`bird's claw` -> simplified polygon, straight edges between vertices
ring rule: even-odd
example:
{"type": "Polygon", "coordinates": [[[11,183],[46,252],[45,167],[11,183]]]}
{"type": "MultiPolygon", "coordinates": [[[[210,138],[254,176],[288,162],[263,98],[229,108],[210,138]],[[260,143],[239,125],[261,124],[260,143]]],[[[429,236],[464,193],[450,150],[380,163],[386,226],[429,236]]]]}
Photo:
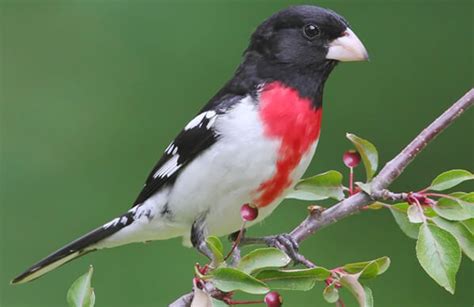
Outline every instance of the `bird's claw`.
{"type": "Polygon", "coordinates": [[[297,241],[289,234],[278,234],[280,235],[271,236],[264,239],[265,243],[269,246],[274,247],[281,250],[287,254],[291,258],[295,264],[304,263],[305,259],[299,252],[299,245],[297,241]]]}

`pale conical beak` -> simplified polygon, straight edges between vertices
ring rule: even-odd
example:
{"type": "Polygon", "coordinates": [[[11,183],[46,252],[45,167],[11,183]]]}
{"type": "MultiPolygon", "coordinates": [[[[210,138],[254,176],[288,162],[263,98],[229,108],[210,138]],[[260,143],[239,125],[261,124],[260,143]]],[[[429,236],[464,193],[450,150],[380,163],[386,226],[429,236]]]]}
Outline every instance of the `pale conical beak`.
{"type": "Polygon", "coordinates": [[[356,35],[351,29],[347,28],[344,32],[342,36],[332,41],[329,45],[328,52],[325,58],[341,61],[368,61],[368,54],[364,46],[360,40],[356,35]]]}

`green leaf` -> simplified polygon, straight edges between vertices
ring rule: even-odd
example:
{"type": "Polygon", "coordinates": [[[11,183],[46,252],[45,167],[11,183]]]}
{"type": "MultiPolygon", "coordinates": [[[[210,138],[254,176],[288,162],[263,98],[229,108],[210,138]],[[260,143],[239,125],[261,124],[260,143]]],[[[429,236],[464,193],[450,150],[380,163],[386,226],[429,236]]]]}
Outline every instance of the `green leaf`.
{"type": "Polygon", "coordinates": [[[469,232],[474,235],[474,218],[472,218],[470,219],[466,220],[459,222],[464,225],[469,232]]]}
{"type": "Polygon", "coordinates": [[[437,217],[432,219],[433,222],[441,228],[449,232],[455,237],[464,253],[472,260],[474,260],[474,236],[464,225],[459,222],[452,222],[439,217],[437,217]]]}
{"type": "Polygon", "coordinates": [[[372,307],[374,306],[374,302],[372,290],[366,286],[363,286],[365,293],[366,298],[365,303],[365,307],[372,307]]]}
{"type": "Polygon", "coordinates": [[[371,189],[371,185],[370,183],[356,182],[355,184],[363,191],[367,194],[370,195],[372,194],[371,189]]]}
{"type": "Polygon", "coordinates": [[[342,267],[347,272],[352,274],[356,274],[360,273],[360,278],[367,279],[373,278],[384,273],[388,269],[390,265],[390,258],[385,256],[371,261],[360,262],[347,264],[342,267]]]}
{"type": "Polygon", "coordinates": [[[461,262],[461,250],[455,238],[448,232],[435,225],[426,224],[422,224],[420,228],[418,240],[416,246],[416,251],[417,257],[421,265],[430,277],[452,294],[455,292],[455,278],[461,262]]]}
{"type": "Polygon", "coordinates": [[[378,153],[376,147],[372,143],[353,134],[348,133],[346,136],[354,145],[361,156],[366,172],[367,181],[371,180],[377,169],[378,165],[378,153]]]}
{"type": "MultiPolygon", "coordinates": [[[[212,298],[211,299],[212,303],[212,307],[228,307],[229,305],[224,302],[223,301],[212,298]]],[[[195,306],[198,307],[202,307],[200,306],[195,306]]]]}
{"type": "Polygon", "coordinates": [[[433,210],[440,216],[446,219],[454,221],[459,221],[468,219],[471,217],[469,211],[456,200],[448,198],[440,198],[435,205],[432,206],[433,210]]]}
{"type": "Polygon", "coordinates": [[[210,236],[206,238],[206,241],[207,245],[213,254],[215,258],[214,259],[218,262],[217,265],[223,262],[224,261],[223,250],[223,245],[219,238],[218,238],[214,236],[210,236]]]}
{"type": "Polygon", "coordinates": [[[329,197],[313,194],[313,193],[301,190],[296,190],[292,189],[285,197],[287,199],[295,199],[305,201],[315,201],[327,199],[329,197]]]}
{"type": "Polygon", "coordinates": [[[93,268],[94,267],[90,266],[88,272],[84,274],[74,281],[67,293],[67,302],[70,307],[93,307],[95,303],[95,295],[93,289],[91,286],[91,281],[93,272],[93,268]]]}
{"type": "Polygon", "coordinates": [[[415,223],[415,224],[423,222],[425,218],[424,216],[424,212],[419,206],[415,205],[410,205],[407,210],[407,213],[408,219],[411,223],[415,223]]]}
{"type": "Polygon", "coordinates": [[[336,303],[339,299],[339,294],[338,290],[335,286],[335,284],[331,284],[327,286],[326,286],[323,291],[323,296],[325,300],[329,303],[336,303]]]}
{"type": "Polygon", "coordinates": [[[395,220],[399,226],[403,233],[404,233],[409,237],[413,239],[417,239],[418,237],[419,224],[413,224],[408,220],[407,213],[406,213],[409,206],[408,203],[398,203],[400,204],[391,205],[390,210],[395,220]]]}
{"type": "Polygon", "coordinates": [[[336,171],[330,171],[311,177],[303,179],[298,182],[294,188],[294,191],[290,192],[286,197],[304,200],[320,200],[329,198],[333,198],[337,200],[342,200],[344,197],[342,181],[342,174],[336,171]]]}
{"type": "Polygon", "coordinates": [[[271,289],[288,290],[295,290],[306,291],[312,289],[317,281],[321,281],[327,279],[331,274],[329,270],[321,267],[314,267],[316,268],[289,270],[267,270],[259,272],[256,276],[256,278],[265,282],[271,289]]]}
{"type": "Polygon", "coordinates": [[[373,210],[378,210],[382,209],[387,206],[388,206],[390,205],[380,202],[376,201],[378,202],[375,202],[367,206],[368,209],[373,210]]]}
{"type": "Polygon", "coordinates": [[[285,253],[278,249],[274,248],[261,248],[252,251],[243,257],[242,258],[237,268],[245,273],[250,274],[258,270],[269,268],[278,268],[283,267],[289,264],[291,260],[285,253]]]}
{"type": "Polygon", "coordinates": [[[360,284],[356,275],[352,275],[346,274],[347,275],[342,275],[339,280],[341,284],[342,285],[355,297],[360,307],[366,307],[366,294],[364,289],[362,285],[360,284]]]}
{"type": "Polygon", "coordinates": [[[434,218],[432,217],[436,217],[439,215],[429,206],[422,206],[423,212],[426,217],[429,217],[434,218]]]}
{"type": "Polygon", "coordinates": [[[399,212],[407,214],[408,209],[410,205],[406,202],[401,202],[403,203],[397,203],[392,205],[392,208],[399,212]]]}
{"type": "Polygon", "coordinates": [[[214,285],[219,289],[225,292],[227,292],[239,290],[247,293],[254,294],[266,294],[269,290],[268,286],[264,283],[245,273],[241,271],[234,268],[219,268],[214,270],[213,270],[211,274],[207,276],[207,279],[211,279],[214,285]]]}
{"type": "MultiPolygon", "coordinates": [[[[474,192],[469,192],[471,193],[462,193],[465,195],[461,195],[458,197],[458,201],[460,204],[466,211],[469,214],[470,218],[474,218],[474,192]]],[[[459,194],[461,193],[454,193],[450,195],[459,194]]]]}
{"type": "Polygon", "coordinates": [[[437,176],[432,182],[428,189],[436,191],[442,191],[453,187],[465,181],[474,179],[474,175],[470,172],[466,170],[458,169],[447,171],[437,176]]]}

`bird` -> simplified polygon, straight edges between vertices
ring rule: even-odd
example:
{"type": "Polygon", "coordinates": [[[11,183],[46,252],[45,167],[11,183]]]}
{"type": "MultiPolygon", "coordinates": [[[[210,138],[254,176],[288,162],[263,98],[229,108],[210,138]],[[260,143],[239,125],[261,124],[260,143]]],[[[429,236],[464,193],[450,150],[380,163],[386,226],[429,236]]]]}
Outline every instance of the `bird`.
{"type": "Polygon", "coordinates": [[[36,279],[66,263],[90,252],[136,242],[144,242],[182,237],[184,245],[191,246],[206,254],[205,236],[223,236],[239,230],[241,226],[240,208],[244,204],[251,204],[259,210],[258,217],[246,226],[252,226],[271,214],[304,174],[312,159],[318,143],[321,127],[324,84],[338,62],[369,60],[367,50],[344,18],[332,10],[310,5],[299,5],[285,8],[275,13],[262,22],[252,34],[235,73],[195,116],[189,121],[168,146],[149,174],[143,187],[130,209],[44,258],[13,279],[12,284],[25,283],[36,279]]]}

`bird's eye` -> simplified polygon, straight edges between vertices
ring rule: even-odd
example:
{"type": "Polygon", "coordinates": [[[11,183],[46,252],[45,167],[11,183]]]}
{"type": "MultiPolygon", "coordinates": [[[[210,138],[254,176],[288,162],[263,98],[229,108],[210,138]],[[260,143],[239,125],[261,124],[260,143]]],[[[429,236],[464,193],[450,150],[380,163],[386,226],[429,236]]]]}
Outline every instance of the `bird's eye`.
{"type": "Polygon", "coordinates": [[[310,39],[314,39],[316,37],[320,34],[320,30],[318,26],[314,24],[308,24],[304,26],[303,31],[304,34],[306,38],[310,39]]]}

